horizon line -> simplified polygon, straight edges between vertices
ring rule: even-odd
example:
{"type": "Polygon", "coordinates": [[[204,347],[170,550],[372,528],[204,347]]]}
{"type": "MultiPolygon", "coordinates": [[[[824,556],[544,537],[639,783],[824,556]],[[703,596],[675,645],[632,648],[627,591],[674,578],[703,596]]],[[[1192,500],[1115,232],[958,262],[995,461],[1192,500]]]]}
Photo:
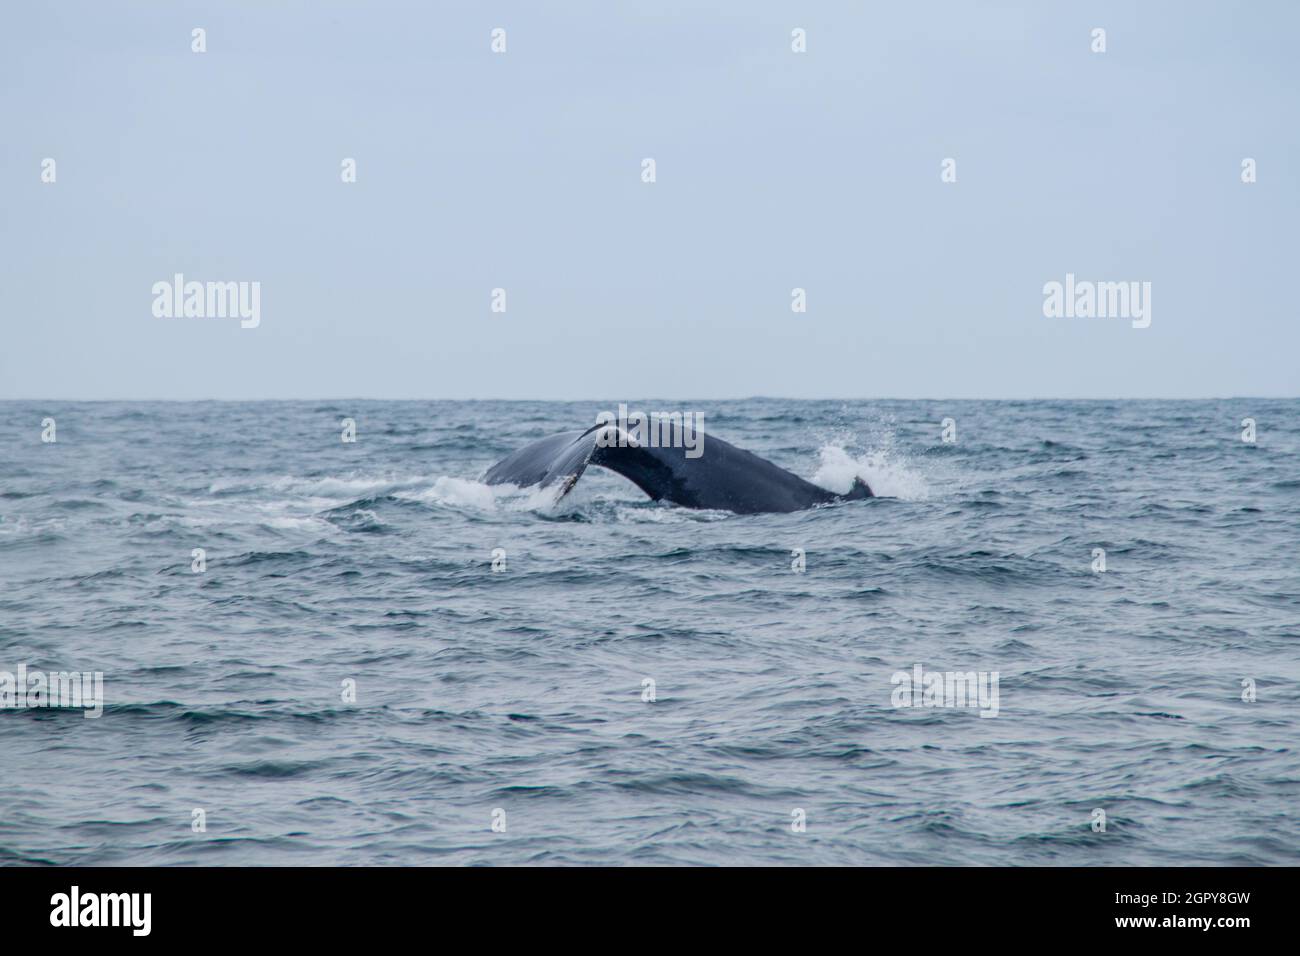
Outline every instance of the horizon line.
{"type": "MultiPolygon", "coordinates": [[[[931,401],[1048,402],[1235,401],[1283,401],[1300,399],[1300,395],[1131,396],[1038,396],[1016,397],[930,396],[922,397],[860,396],[839,396],[821,397],[766,395],[750,395],[706,398],[670,399],[659,397],[639,398],[634,401],[680,402],[796,401],[803,402],[916,402],[931,401]]],[[[119,397],[107,398],[47,397],[0,397],[0,403],[55,403],[168,403],[172,404],[306,402],[412,402],[508,403],[521,402],[558,403],[586,403],[609,402],[608,398],[583,398],[389,397],[353,396],[246,397],[236,398],[203,397],[197,398],[119,397]]]]}

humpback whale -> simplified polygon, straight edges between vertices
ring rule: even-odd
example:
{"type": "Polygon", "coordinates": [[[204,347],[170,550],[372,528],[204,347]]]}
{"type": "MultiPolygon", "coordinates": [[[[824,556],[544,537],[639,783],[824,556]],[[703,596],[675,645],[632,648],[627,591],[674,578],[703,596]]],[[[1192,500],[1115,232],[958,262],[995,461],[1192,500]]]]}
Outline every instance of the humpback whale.
{"type": "Polygon", "coordinates": [[[862,500],[874,495],[864,480],[858,476],[849,492],[840,495],[811,483],[754,454],[709,435],[706,449],[697,457],[689,457],[683,447],[656,447],[636,440],[614,425],[600,422],[585,431],[556,434],[527,445],[489,468],[483,479],[488,485],[512,484],[522,487],[559,485],[557,500],[569,492],[589,465],[598,465],[628,478],[653,500],[665,500],[688,508],[726,510],[741,514],[790,512],[832,502],[862,500]]]}

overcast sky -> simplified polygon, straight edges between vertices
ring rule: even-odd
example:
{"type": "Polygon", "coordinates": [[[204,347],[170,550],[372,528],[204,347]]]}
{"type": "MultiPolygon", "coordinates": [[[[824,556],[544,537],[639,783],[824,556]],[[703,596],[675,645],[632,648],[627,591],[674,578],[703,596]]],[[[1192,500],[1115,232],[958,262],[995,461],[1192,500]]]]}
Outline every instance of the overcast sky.
{"type": "Polygon", "coordinates": [[[285,2],[15,2],[0,11],[0,398],[526,398],[1295,396],[1300,394],[1300,318],[1294,278],[1300,269],[1300,5],[1288,2],[944,3],[285,2]],[[190,280],[260,282],[260,326],[245,330],[236,319],[155,318],[152,287],[178,273],[190,280]],[[1151,282],[1151,323],[1043,316],[1043,286],[1070,273],[1080,280],[1151,282]],[[791,311],[793,288],[807,289],[807,312],[791,311]],[[207,53],[191,52],[193,28],[205,28],[207,53]],[[506,289],[506,312],[490,311],[492,289],[506,289]],[[1244,158],[1256,159],[1258,182],[1242,183],[1244,158]],[[791,51],[793,29],[806,29],[807,53],[791,51]],[[357,182],[341,182],[341,162],[356,159],[357,182]],[[957,182],[941,182],[943,159],[956,159],[957,182]],[[495,27],[506,29],[506,53],[490,50],[495,27]],[[1106,29],[1106,53],[1093,53],[1093,28],[1106,29]],[[641,181],[645,157],[655,159],[657,182],[641,181]],[[41,182],[43,159],[55,159],[55,183],[41,182]]]}

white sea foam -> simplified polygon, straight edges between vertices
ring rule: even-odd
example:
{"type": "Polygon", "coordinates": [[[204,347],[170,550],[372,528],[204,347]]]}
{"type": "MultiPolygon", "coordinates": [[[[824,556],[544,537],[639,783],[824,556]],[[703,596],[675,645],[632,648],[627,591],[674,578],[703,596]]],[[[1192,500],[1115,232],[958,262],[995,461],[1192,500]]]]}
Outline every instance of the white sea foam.
{"type": "Polygon", "coordinates": [[[930,487],[924,476],[913,468],[906,460],[895,453],[888,443],[883,446],[855,456],[841,442],[828,442],[819,449],[819,467],[810,480],[815,484],[840,494],[848,493],[856,476],[862,476],[877,497],[888,497],[906,500],[926,500],[930,495],[930,487]]]}
{"type": "MultiPolygon", "coordinates": [[[[273,493],[279,500],[275,504],[277,509],[291,514],[305,510],[315,513],[337,507],[343,503],[384,496],[430,504],[487,511],[501,510],[518,511],[547,509],[555,504],[559,486],[521,488],[511,485],[490,486],[475,480],[443,475],[438,477],[405,475],[349,475],[315,478],[281,475],[220,480],[211,484],[209,494],[228,496],[244,493],[273,493]]],[[[229,505],[222,505],[223,511],[229,514],[229,505]]],[[[207,500],[191,504],[211,504],[207,500]]]]}
{"type": "Polygon", "coordinates": [[[431,487],[410,496],[416,500],[439,503],[455,507],[465,507],[483,510],[496,510],[496,497],[491,486],[473,480],[444,476],[440,476],[431,487]]]}
{"type": "Polygon", "coordinates": [[[297,476],[268,476],[219,480],[210,485],[209,494],[249,491],[267,491],[313,498],[334,499],[354,499],[377,496],[427,483],[427,478],[416,476],[350,476],[342,477],[304,478],[297,476]]]}
{"type": "Polygon", "coordinates": [[[520,488],[510,484],[488,485],[478,481],[453,477],[444,475],[435,480],[432,486],[409,494],[397,493],[397,497],[444,505],[456,508],[469,508],[486,511],[504,510],[513,511],[541,510],[551,508],[555,503],[560,486],[520,488]]]}

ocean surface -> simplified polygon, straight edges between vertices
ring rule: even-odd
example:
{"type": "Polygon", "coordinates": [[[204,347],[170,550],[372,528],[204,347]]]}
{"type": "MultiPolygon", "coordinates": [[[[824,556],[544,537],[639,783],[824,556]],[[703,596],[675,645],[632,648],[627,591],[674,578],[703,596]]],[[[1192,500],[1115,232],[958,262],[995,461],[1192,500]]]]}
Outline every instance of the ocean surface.
{"type": "Polygon", "coordinates": [[[1033,402],[622,399],[589,402],[0,403],[0,671],[103,671],[102,715],[73,708],[0,709],[0,862],[9,864],[1300,864],[1300,400],[1033,402]],[[792,514],[742,516],[650,503],[634,485],[593,468],[558,504],[548,492],[492,489],[477,482],[486,466],[545,434],[591,425],[620,401],[645,411],[703,411],[707,431],[839,492],[861,473],[880,497],[792,514]],[[997,716],[967,706],[896,706],[894,675],[924,670],[998,674],[997,716]],[[356,443],[341,442],[342,419],[356,419],[356,443]],[[1243,418],[1256,420],[1257,441],[1242,442],[1243,418]],[[42,419],[53,418],[56,442],[42,442],[42,419]]]}

